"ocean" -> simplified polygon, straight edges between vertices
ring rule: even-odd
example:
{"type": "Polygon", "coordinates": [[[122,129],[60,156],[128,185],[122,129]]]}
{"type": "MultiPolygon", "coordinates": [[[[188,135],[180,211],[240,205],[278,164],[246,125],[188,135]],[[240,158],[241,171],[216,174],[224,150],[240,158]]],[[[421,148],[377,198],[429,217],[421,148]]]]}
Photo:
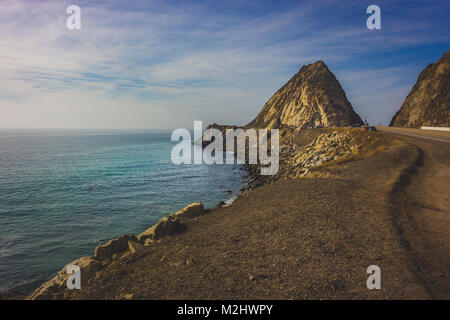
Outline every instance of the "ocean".
{"type": "Polygon", "coordinates": [[[29,293],[43,282],[51,278],[65,265],[82,256],[92,255],[96,246],[123,234],[139,234],[155,223],[162,217],[196,201],[202,201],[206,207],[212,207],[220,202],[233,199],[243,185],[246,174],[240,165],[176,165],[171,162],[171,149],[177,143],[170,141],[171,130],[128,131],[120,130],[0,130],[0,290],[29,293]]]}

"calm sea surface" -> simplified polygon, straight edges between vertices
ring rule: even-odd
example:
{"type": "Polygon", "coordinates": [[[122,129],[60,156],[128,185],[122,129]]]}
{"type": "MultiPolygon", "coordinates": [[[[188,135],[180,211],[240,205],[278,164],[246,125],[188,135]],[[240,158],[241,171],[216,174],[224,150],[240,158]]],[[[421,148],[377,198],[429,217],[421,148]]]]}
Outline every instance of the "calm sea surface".
{"type": "Polygon", "coordinates": [[[238,165],[173,165],[170,158],[172,146],[177,143],[170,141],[171,131],[165,130],[138,131],[36,130],[0,130],[0,291],[13,289],[26,293],[50,278],[66,264],[80,257],[92,254],[96,246],[122,234],[139,234],[163,216],[177,210],[194,201],[201,201],[208,207],[212,207],[222,200],[227,200],[235,196],[243,183],[245,173],[238,165]]]}

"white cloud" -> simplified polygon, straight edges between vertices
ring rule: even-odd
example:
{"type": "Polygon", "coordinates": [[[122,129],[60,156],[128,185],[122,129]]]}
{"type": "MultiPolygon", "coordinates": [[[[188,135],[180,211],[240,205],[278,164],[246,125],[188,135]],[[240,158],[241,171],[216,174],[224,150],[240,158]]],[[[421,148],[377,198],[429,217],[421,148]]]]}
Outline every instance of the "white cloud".
{"type": "MultiPolygon", "coordinates": [[[[306,1],[291,10],[275,10],[270,13],[246,17],[214,11],[206,4],[182,7],[169,5],[164,1],[151,3],[152,10],[113,9],[122,2],[107,2],[96,6],[90,2],[80,4],[82,11],[82,29],[78,31],[67,30],[65,9],[71,2],[54,0],[39,2],[9,0],[1,4],[0,55],[0,109],[2,113],[0,127],[25,126],[122,128],[131,127],[166,127],[189,126],[190,121],[202,117],[221,122],[244,123],[254,117],[266,100],[303,65],[320,59],[325,61],[341,81],[357,111],[375,115],[380,119],[387,118],[392,104],[402,99],[405,85],[413,82],[420,67],[416,65],[400,65],[398,70],[390,67],[375,69],[372,65],[358,70],[350,68],[353,59],[359,59],[376,48],[396,49],[403,46],[443,40],[439,34],[412,36],[418,28],[400,23],[392,31],[369,35],[364,27],[355,27],[353,23],[336,24],[334,20],[323,18],[323,11],[335,6],[340,10],[352,10],[364,2],[348,4],[337,1],[306,1]]],[[[262,3],[248,3],[256,9],[261,9],[262,3]]]]}

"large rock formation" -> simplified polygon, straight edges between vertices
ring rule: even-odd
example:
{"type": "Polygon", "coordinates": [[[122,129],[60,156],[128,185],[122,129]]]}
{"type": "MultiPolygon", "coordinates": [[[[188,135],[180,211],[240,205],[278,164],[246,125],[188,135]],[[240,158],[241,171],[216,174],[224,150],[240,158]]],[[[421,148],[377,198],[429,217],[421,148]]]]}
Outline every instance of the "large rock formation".
{"type": "Polygon", "coordinates": [[[281,88],[268,100],[261,111],[254,120],[246,126],[251,127],[280,128],[284,126],[291,126],[301,128],[332,127],[337,126],[345,126],[358,123],[362,123],[361,118],[356,114],[346,96],[340,84],[334,75],[322,61],[318,61],[313,64],[304,66],[281,88]]]}
{"type": "Polygon", "coordinates": [[[395,115],[391,121],[390,126],[410,127],[417,128],[424,126],[439,126],[450,127],[450,121],[450,49],[437,62],[428,66],[421,72],[415,85],[403,103],[400,109],[395,115]]]}

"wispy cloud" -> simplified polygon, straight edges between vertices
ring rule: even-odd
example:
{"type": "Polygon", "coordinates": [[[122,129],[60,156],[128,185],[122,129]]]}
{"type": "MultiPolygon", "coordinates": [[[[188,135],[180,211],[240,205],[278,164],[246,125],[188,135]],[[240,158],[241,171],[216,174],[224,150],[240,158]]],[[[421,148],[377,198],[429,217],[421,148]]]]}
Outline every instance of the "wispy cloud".
{"type": "Polygon", "coordinates": [[[67,127],[167,127],[190,126],[193,120],[245,123],[257,113],[265,101],[304,64],[320,59],[325,61],[341,81],[357,111],[375,122],[388,122],[422,68],[432,60],[436,60],[449,42],[448,23],[442,13],[449,6],[444,0],[422,5],[412,2],[381,1],[383,30],[369,31],[365,27],[367,1],[315,1],[275,3],[228,1],[189,2],[159,1],[138,1],[124,5],[122,1],[78,1],[82,11],[82,30],[71,30],[65,28],[67,1],[41,1],[7,0],[1,2],[0,23],[0,126],[67,127]]]}

